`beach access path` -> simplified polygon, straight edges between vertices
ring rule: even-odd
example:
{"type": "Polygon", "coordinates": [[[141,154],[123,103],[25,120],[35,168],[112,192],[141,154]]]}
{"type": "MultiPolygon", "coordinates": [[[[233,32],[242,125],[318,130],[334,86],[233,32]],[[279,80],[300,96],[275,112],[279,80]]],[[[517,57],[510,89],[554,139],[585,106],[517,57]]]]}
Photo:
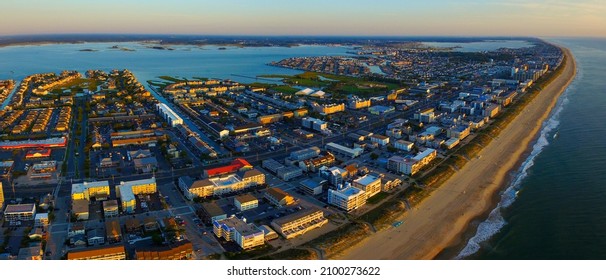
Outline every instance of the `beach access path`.
{"type": "Polygon", "coordinates": [[[507,127],[479,153],[479,156],[471,160],[440,187],[413,209],[395,220],[403,220],[404,224],[375,233],[357,245],[341,254],[340,259],[434,259],[444,248],[461,243],[464,232],[472,220],[494,209],[496,203],[494,196],[508,185],[511,178],[507,174],[519,167],[525,153],[531,149],[544,120],[546,120],[558,99],[576,75],[576,65],[573,57],[568,49],[563,49],[567,63],[560,75],[541,91],[507,127]]]}

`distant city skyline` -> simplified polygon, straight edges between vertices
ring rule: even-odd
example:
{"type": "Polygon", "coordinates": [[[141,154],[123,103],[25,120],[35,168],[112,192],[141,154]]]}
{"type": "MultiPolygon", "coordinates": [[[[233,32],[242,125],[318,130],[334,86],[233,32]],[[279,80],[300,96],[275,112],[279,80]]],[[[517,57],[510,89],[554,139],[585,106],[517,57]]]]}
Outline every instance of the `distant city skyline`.
{"type": "Polygon", "coordinates": [[[288,1],[268,0],[248,1],[244,0],[210,1],[180,0],[176,1],[144,0],[121,1],[115,0],[96,1],[66,0],[53,1],[39,0],[6,0],[3,4],[3,15],[0,19],[0,35],[87,33],[166,34],[232,35],[359,35],[413,36],[418,35],[445,36],[577,36],[606,37],[606,2],[591,0],[572,1],[558,0],[513,1],[477,0],[449,1],[445,0],[413,1],[386,0],[382,1],[344,0],[326,1],[313,0],[303,1],[288,1]]]}

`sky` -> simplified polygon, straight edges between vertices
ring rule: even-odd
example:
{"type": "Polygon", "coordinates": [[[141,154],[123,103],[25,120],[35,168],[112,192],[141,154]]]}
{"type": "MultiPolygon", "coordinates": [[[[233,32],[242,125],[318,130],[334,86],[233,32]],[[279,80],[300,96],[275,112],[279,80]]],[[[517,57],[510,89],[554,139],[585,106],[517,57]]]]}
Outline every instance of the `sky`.
{"type": "Polygon", "coordinates": [[[173,34],[226,35],[378,35],[415,36],[419,35],[474,36],[531,36],[548,37],[557,36],[606,37],[606,0],[391,0],[194,0],[2,0],[2,14],[0,18],[0,35],[78,33],[173,34]]]}

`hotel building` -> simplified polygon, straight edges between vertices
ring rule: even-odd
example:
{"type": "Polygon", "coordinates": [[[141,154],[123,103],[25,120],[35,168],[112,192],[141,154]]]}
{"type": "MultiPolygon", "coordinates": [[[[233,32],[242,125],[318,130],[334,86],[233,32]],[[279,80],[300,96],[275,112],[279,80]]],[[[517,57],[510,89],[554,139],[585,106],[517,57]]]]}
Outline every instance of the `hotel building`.
{"type": "Polygon", "coordinates": [[[213,232],[218,237],[222,237],[226,240],[235,242],[244,250],[250,249],[264,244],[265,240],[264,236],[264,232],[255,225],[251,223],[247,224],[245,220],[238,219],[237,217],[232,217],[225,219],[213,221],[213,232]]]}

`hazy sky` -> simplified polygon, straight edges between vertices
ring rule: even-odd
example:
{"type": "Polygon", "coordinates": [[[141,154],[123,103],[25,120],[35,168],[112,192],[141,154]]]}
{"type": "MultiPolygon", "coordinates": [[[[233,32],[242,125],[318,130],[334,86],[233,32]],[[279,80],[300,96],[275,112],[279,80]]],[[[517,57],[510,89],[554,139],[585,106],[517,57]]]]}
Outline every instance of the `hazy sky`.
{"type": "Polygon", "coordinates": [[[198,0],[1,0],[0,35],[62,33],[127,33],[204,34],[295,35],[510,35],[536,36],[606,36],[606,0],[600,0],[439,0],[218,0],[212,1],[198,0]]]}

